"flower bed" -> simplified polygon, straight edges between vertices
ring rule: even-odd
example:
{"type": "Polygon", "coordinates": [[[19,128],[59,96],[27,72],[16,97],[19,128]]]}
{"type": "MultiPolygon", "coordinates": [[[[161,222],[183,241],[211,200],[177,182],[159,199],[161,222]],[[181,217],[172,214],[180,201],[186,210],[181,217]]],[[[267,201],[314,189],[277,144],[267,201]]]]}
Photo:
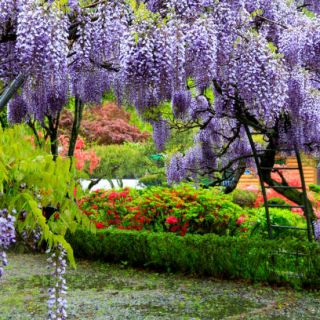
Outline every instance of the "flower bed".
{"type": "MultiPolygon", "coordinates": [[[[183,236],[188,233],[199,234],[214,233],[220,235],[236,235],[244,237],[253,236],[265,236],[267,228],[264,209],[242,208],[232,201],[232,195],[225,195],[217,189],[195,189],[188,185],[184,185],[176,188],[153,187],[144,190],[124,189],[116,191],[96,191],[86,196],[78,202],[83,211],[95,224],[98,229],[148,230],[158,232],[171,232],[183,236]]],[[[293,213],[288,210],[272,209],[271,214],[272,223],[293,226],[305,227],[305,218],[293,213]]],[[[278,230],[277,235],[284,236],[297,235],[291,230],[278,230]]]]}
{"type": "Polygon", "coordinates": [[[114,228],[132,230],[141,230],[164,231],[177,233],[183,236],[188,232],[201,234],[212,232],[218,234],[235,234],[240,227],[238,220],[244,212],[240,207],[232,202],[230,196],[223,194],[217,190],[213,189],[209,190],[196,190],[190,186],[184,185],[175,189],[158,187],[154,187],[139,191],[131,189],[125,189],[117,191],[97,191],[87,196],[80,200],[80,206],[83,211],[89,218],[95,222],[98,229],[107,228],[114,228]]]}

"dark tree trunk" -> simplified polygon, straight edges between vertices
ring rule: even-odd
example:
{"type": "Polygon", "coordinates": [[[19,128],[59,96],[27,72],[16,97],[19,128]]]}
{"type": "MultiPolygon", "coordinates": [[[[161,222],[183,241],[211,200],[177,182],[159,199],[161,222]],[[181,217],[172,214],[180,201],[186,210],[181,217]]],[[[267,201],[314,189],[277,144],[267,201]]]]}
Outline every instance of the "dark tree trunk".
{"type": "Polygon", "coordinates": [[[48,118],[49,130],[50,141],[51,149],[51,153],[53,157],[53,159],[55,162],[58,156],[58,146],[59,148],[58,139],[58,133],[60,117],[60,113],[58,113],[55,119],[50,116],[46,117],[48,118]]]}
{"type": "Polygon", "coordinates": [[[78,98],[75,98],[75,104],[74,117],[72,129],[69,144],[68,156],[72,159],[73,155],[74,157],[74,152],[79,132],[84,106],[83,102],[78,98]]]}
{"type": "MultiPolygon", "coordinates": [[[[288,199],[302,206],[304,205],[304,197],[303,192],[301,192],[295,189],[286,189],[281,187],[288,186],[290,186],[289,185],[285,178],[283,178],[281,183],[272,179],[271,174],[271,170],[262,170],[262,173],[264,181],[270,186],[272,186],[274,190],[288,199]]],[[[311,214],[311,220],[314,220],[316,218],[314,213],[313,210],[311,201],[308,198],[307,201],[308,210],[311,214]]],[[[263,166],[265,165],[269,167],[274,161],[272,158],[264,158],[263,166]]]]}
{"type": "Polygon", "coordinates": [[[225,188],[224,193],[228,194],[235,190],[241,177],[244,173],[246,169],[246,166],[244,161],[240,161],[238,168],[234,171],[233,176],[232,182],[225,188]]]}
{"type": "MultiPolygon", "coordinates": [[[[244,103],[238,100],[236,107],[236,117],[239,122],[246,125],[263,134],[264,134],[267,139],[268,144],[265,151],[260,157],[261,161],[260,164],[261,168],[262,179],[269,186],[273,187],[274,190],[288,199],[302,206],[305,205],[304,200],[304,193],[297,190],[298,189],[282,188],[289,186],[288,182],[283,175],[279,174],[281,182],[274,180],[271,175],[276,161],[276,154],[280,151],[279,138],[279,123],[281,123],[289,130],[291,124],[288,116],[284,115],[276,122],[273,128],[268,128],[259,122],[256,118],[245,111],[246,109],[244,103]]],[[[311,221],[316,218],[313,210],[311,201],[307,198],[307,207],[305,212],[309,212],[311,221]]]]}
{"type": "Polygon", "coordinates": [[[42,147],[42,144],[39,136],[35,126],[35,122],[31,120],[29,120],[27,124],[28,124],[28,125],[32,130],[37,142],[38,146],[41,147],[42,147]]]}
{"type": "Polygon", "coordinates": [[[88,189],[89,191],[103,179],[101,178],[97,178],[99,179],[92,179],[89,184],[88,187],[88,189]]]}

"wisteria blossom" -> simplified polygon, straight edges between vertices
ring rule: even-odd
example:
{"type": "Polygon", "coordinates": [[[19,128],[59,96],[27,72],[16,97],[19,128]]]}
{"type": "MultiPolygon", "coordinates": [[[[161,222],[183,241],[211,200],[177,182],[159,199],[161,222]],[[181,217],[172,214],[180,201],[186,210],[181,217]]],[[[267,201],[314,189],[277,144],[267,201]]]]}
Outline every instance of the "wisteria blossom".
{"type": "Polygon", "coordinates": [[[9,213],[7,209],[3,209],[1,210],[0,211],[0,278],[1,278],[4,272],[4,271],[3,267],[7,266],[8,262],[7,260],[6,251],[10,246],[12,244],[16,241],[14,221],[15,223],[15,217],[10,214],[9,213]]]}
{"type": "MultiPolygon", "coordinates": [[[[244,127],[248,125],[253,132],[263,132],[269,149],[292,149],[296,147],[305,153],[320,156],[320,73],[320,33],[319,0],[295,0],[291,1],[275,0],[188,0],[98,1],[87,6],[79,1],[69,1],[69,5],[59,5],[60,1],[14,0],[0,0],[0,80],[7,86],[22,73],[25,78],[21,87],[10,101],[8,115],[11,122],[19,122],[34,118],[41,121],[47,116],[57,117],[70,96],[85,103],[95,103],[101,100],[104,92],[112,89],[120,102],[133,103],[140,115],[152,122],[157,148],[162,150],[169,135],[169,127],[197,130],[194,147],[182,154],[174,155],[167,169],[170,182],[196,178],[197,174],[205,174],[223,178],[225,172],[236,171],[252,164],[252,154],[244,127]],[[171,116],[166,117],[161,114],[161,108],[164,104],[172,106],[171,116]]],[[[265,152],[264,159],[267,167],[273,165],[275,157],[265,152]]],[[[264,174],[272,184],[271,171],[264,174]]]]}
{"type": "Polygon", "coordinates": [[[63,320],[67,319],[67,303],[66,299],[67,289],[66,281],[64,277],[66,270],[67,263],[66,260],[67,253],[59,243],[56,249],[46,252],[51,255],[47,260],[50,273],[53,284],[48,290],[49,299],[48,300],[48,320],[59,319],[63,320]]]}

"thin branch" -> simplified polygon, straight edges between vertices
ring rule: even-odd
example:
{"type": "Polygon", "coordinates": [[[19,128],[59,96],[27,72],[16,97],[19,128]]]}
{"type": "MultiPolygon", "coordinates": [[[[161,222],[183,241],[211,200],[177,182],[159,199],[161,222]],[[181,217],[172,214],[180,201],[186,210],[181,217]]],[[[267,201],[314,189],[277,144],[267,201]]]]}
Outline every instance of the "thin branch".
{"type": "Polygon", "coordinates": [[[217,154],[217,157],[221,157],[222,156],[226,153],[233,142],[239,137],[241,125],[240,124],[234,133],[233,137],[230,137],[228,142],[226,146],[223,148],[221,152],[217,154]]]}
{"type": "Polygon", "coordinates": [[[281,183],[282,185],[287,186],[288,186],[288,183],[283,174],[280,170],[277,170],[277,173],[281,179],[282,182],[281,183]]]}
{"type": "Polygon", "coordinates": [[[97,1],[89,5],[81,7],[81,9],[88,9],[93,8],[100,4],[102,4],[108,2],[107,0],[99,0],[101,1],[97,1]]]}
{"type": "Polygon", "coordinates": [[[11,34],[12,33],[8,34],[3,34],[0,38],[0,43],[3,43],[16,41],[17,37],[17,35],[15,34],[11,34]]]}
{"type": "Polygon", "coordinates": [[[42,144],[38,133],[35,126],[35,122],[31,120],[30,119],[27,123],[30,128],[32,129],[33,133],[36,138],[37,143],[39,147],[42,147],[42,144]]]}
{"type": "MultiPolygon", "coordinates": [[[[237,162],[243,160],[248,159],[253,157],[253,154],[249,154],[241,156],[240,156],[233,159],[228,162],[228,164],[221,168],[213,168],[206,166],[199,169],[205,171],[201,174],[204,175],[208,174],[209,175],[215,173],[222,173],[228,170],[237,162]]],[[[185,168],[192,173],[199,173],[199,172],[198,168],[194,168],[185,168]]]]}
{"type": "Polygon", "coordinates": [[[260,15],[255,16],[267,22],[278,25],[285,29],[287,29],[289,28],[285,25],[281,23],[270,19],[260,15]]]}
{"type": "Polygon", "coordinates": [[[120,67],[112,64],[111,62],[107,61],[105,61],[100,63],[95,61],[91,58],[90,57],[90,62],[95,65],[100,67],[109,71],[118,72],[120,71],[120,67]]]}

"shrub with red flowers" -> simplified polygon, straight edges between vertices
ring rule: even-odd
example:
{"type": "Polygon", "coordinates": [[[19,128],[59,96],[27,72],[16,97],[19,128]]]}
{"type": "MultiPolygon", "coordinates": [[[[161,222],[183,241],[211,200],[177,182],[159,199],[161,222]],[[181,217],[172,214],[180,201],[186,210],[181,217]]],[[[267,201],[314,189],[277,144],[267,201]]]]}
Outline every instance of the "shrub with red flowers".
{"type": "Polygon", "coordinates": [[[240,225],[246,221],[245,215],[241,215],[236,221],[236,224],[239,225],[240,225]]]}
{"type": "Polygon", "coordinates": [[[97,229],[101,229],[105,228],[105,225],[104,224],[100,222],[96,222],[95,224],[97,229]]]}
{"type": "MultiPolygon", "coordinates": [[[[296,206],[298,204],[292,201],[291,201],[285,197],[274,190],[272,189],[268,189],[267,192],[267,198],[269,203],[274,203],[292,206],[296,206]]],[[[319,195],[315,192],[311,191],[308,191],[308,197],[312,204],[315,215],[319,218],[320,218],[320,199],[319,195]]],[[[256,199],[253,206],[255,208],[259,208],[264,206],[264,199],[261,191],[259,190],[255,191],[256,195],[256,199]]],[[[300,215],[301,217],[303,214],[303,210],[300,208],[292,208],[291,210],[292,212],[300,215]]],[[[251,186],[247,187],[250,188],[250,192],[252,192],[251,186]]]]}
{"type": "Polygon", "coordinates": [[[133,199],[132,197],[135,191],[127,188],[119,191],[111,190],[113,191],[102,191],[98,190],[83,198],[79,201],[79,205],[84,213],[93,221],[96,223],[97,228],[110,228],[115,227],[121,229],[132,229],[139,230],[143,229],[143,224],[150,222],[146,217],[142,216],[137,207],[132,204],[133,199]]]}
{"type": "MultiPolygon", "coordinates": [[[[300,176],[298,170],[278,170],[272,173],[272,178],[276,181],[281,182],[281,177],[279,173],[284,176],[289,186],[296,187],[301,187],[301,181],[300,176]]],[[[275,203],[275,201],[279,204],[281,203],[287,205],[295,206],[298,204],[292,201],[291,201],[284,196],[272,189],[267,189],[267,197],[268,201],[275,203]]],[[[312,187],[317,185],[312,185],[308,193],[308,197],[312,204],[315,215],[320,219],[320,200],[319,191],[312,187]]],[[[256,208],[262,207],[264,204],[264,199],[260,189],[256,187],[258,186],[248,185],[243,190],[239,189],[241,195],[244,190],[244,192],[255,193],[256,196],[253,207],[256,208]]],[[[292,208],[291,211],[298,214],[302,216],[304,211],[300,208],[292,208]]],[[[275,165],[276,168],[281,168],[281,165],[275,165]]]]}
{"type": "Polygon", "coordinates": [[[169,224],[174,224],[178,223],[178,219],[177,218],[173,216],[170,216],[166,218],[166,223],[169,224]]]}
{"type": "Polygon", "coordinates": [[[242,209],[231,201],[231,196],[226,195],[215,189],[203,189],[197,190],[187,184],[174,189],[161,187],[154,187],[138,191],[129,189],[106,191],[97,191],[90,194],[80,200],[79,204],[84,213],[94,222],[99,223],[99,227],[124,229],[133,230],[146,230],[166,232],[173,232],[183,236],[187,233],[195,233],[199,234],[212,233],[223,235],[228,234],[232,235],[239,231],[240,226],[237,222],[244,213],[242,209]]]}
{"type": "MultiPolygon", "coordinates": [[[[79,136],[76,142],[74,154],[76,168],[79,170],[88,169],[91,175],[96,168],[97,168],[100,162],[100,158],[97,155],[93,149],[89,150],[85,150],[85,145],[84,140],[80,137],[79,136]]],[[[69,142],[69,138],[65,135],[61,135],[59,138],[60,146],[61,144],[62,149],[60,153],[62,156],[66,156],[68,153],[69,142]]]]}

